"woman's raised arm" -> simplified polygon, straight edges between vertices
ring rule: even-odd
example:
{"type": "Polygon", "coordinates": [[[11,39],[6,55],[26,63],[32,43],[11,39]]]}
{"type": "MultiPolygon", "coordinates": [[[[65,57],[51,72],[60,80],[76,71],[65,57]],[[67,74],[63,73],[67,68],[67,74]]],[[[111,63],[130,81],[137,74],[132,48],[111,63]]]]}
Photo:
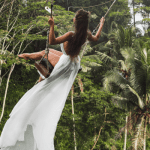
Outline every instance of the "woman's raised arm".
{"type": "Polygon", "coordinates": [[[91,41],[98,41],[99,37],[100,37],[103,26],[105,20],[103,16],[100,21],[100,25],[98,30],[95,36],[92,35],[91,32],[88,32],[88,40],[91,41]]]}
{"type": "Polygon", "coordinates": [[[50,18],[48,22],[50,25],[49,40],[49,44],[53,45],[63,43],[66,41],[70,40],[70,39],[73,35],[73,33],[72,32],[68,32],[65,34],[59,37],[55,38],[54,27],[54,22],[53,18],[54,17],[50,18]]]}

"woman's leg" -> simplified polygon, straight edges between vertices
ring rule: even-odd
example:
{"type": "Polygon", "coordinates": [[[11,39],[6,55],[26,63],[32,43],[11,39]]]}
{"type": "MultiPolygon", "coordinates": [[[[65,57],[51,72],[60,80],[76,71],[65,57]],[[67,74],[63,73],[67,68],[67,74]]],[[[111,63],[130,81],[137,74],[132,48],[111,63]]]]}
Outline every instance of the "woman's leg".
{"type": "Polygon", "coordinates": [[[59,56],[61,56],[63,53],[59,51],[53,49],[49,49],[49,52],[51,52],[59,56]]]}
{"type": "MultiPolygon", "coordinates": [[[[56,53],[54,53],[50,51],[48,55],[48,60],[52,65],[54,68],[55,66],[59,60],[62,54],[60,56],[55,54],[56,53]]],[[[44,57],[47,58],[47,56],[44,57]]]]}
{"type": "MultiPolygon", "coordinates": [[[[42,51],[40,52],[36,52],[36,53],[23,53],[23,54],[18,55],[19,57],[24,58],[25,60],[28,60],[28,59],[40,60],[45,53],[45,50],[42,51]]],[[[55,55],[53,55],[55,57],[56,56],[56,57],[58,56],[60,57],[64,53],[57,51],[53,49],[49,49],[49,52],[53,53],[53,54],[55,54],[55,55]],[[56,55],[57,55],[57,56],[56,55]]],[[[51,56],[50,58],[52,58],[51,56]]]]}
{"type": "Polygon", "coordinates": [[[18,55],[18,57],[23,58],[26,60],[30,59],[39,60],[40,60],[45,53],[44,51],[40,51],[42,52],[30,53],[25,53],[18,55]]]}
{"type": "MultiPolygon", "coordinates": [[[[49,62],[53,65],[51,66],[55,66],[59,60],[60,58],[60,56],[64,53],[54,50],[55,49],[50,49],[49,51],[48,58],[49,62]]],[[[18,55],[20,57],[25,59],[26,60],[30,59],[39,60],[42,58],[45,53],[45,50],[42,50],[44,51],[33,53],[25,53],[18,55]]],[[[39,82],[43,80],[40,75],[38,83],[39,82]]],[[[47,56],[44,57],[47,58],[47,56]]]]}
{"type": "MultiPolygon", "coordinates": [[[[52,65],[52,66],[56,67],[55,66],[59,60],[61,55],[62,55],[62,54],[59,56],[55,54],[50,51],[48,55],[48,60],[52,65]]],[[[43,81],[41,80],[45,80],[41,78],[43,77],[40,76],[38,82],[43,81]]],[[[47,58],[47,56],[44,57],[47,58]]]]}

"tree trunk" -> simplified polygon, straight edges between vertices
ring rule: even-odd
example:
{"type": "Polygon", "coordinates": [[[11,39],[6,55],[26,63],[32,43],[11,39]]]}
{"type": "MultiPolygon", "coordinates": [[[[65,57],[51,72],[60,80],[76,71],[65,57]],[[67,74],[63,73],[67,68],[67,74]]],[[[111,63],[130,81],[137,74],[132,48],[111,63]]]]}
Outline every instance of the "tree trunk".
{"type": "Polygon", "coordinates": [[[142,125],[144,117],[143,115],[140,115],[137,122],[136,129],[134,137],[132,144],[132,146],[134,150],[138,150],[138,141],[141,130],[142,125]]]}
{"type": "Polygon", "coordinates": [[[146,133],[147,121],[147,117],[145,116],[144,131],[144,141],[143,150],[146,150],[146,133]]]}
{"type": "MultiPolygon", "coordinates": [[[[91,150],[93,150],[96,145],[96,143],[97,143],[100,136],[101,131],[104,126],[101,126],[99,132],[98,136],[91,150]]],[[[106,120],[106,118],[107,112],[106,114],[106,109],[105,107],[105,114],[104,112],[105,115],[103,124],[106,120]]]]}
{"type": "MultiPolygon", "coordinates": [[[[146,150],[146,132],[147,128],[146,130],[147,124],[147,116],[145,116],[144,129],[144,141],[143,150],[146,150]]],[[[147,97],[148,97],[146,93],[146,106],[148,104],[147,101],[147,97]]]]}
{"type": "MultiPolygon", "coordinates": [[[[72,113],[74,116],[74,110],[73,97],[74,90],[74,86],[72,84],[71,93],[71,97],[72,109],[72,113]]],[[[76,143],[75,130],[75,121],[73,116],[73,124],[74,132],[73,130],[74,134],[74,140],[75,146],[75,150],[77,150],[76,143]]]]}
{"type": "Polygon", "coordinates": [[[2,75],[1,77],[2,71],[2,60],[0,60],[0,87],[2,83],[2,75]]]}
{"type": "Polygon", "coordinates": [[[126,150],[126,146],[127,136],[127,126],[128,116],[126,116],[126,120],[125,131],[124,144],[124,149],[122,150],[126,150]]]}
{"type": "Polygon", "coordinates": [[[10,78],[13,70],[14,70],[15,65],[14,63],[11,67],[8,77],[6,87],[4,96],[3,105],[2,112],[0,118],[0,123],[1,121],[4,113],[5,103],[6,100],[7,94],[9,83],[10,78]]]}
{"type": "Polygon", "coordinates": [[[134,26],[135,28],[135,19],[134,6],[134,0],[132,0],[133,6],[133,14],[134,26]]]}

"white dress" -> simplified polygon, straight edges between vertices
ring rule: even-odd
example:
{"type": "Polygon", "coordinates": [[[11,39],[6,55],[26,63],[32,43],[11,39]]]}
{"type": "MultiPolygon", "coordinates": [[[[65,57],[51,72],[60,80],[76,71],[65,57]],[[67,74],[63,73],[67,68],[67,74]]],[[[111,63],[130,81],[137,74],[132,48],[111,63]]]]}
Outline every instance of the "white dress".
{"type": "Polygon", "coordinates": [[[63,44],[60,44],[63,54],[60,58],[58,62],[55,66],[50,76],[41,82],[32,87],[29,91],[27,91],[24,95],[18,102],[13,109],[10,115],[10,117],[7,121],[3,129],[0,139],[0,146],[1,150],[54,150],[54,137],[57,125],[59,120],[67,98],[73,83],[80,67],[80,56],[76,57],[73,63],[70,59],[70,56],[65,53],[64,49],[63,44]]]}

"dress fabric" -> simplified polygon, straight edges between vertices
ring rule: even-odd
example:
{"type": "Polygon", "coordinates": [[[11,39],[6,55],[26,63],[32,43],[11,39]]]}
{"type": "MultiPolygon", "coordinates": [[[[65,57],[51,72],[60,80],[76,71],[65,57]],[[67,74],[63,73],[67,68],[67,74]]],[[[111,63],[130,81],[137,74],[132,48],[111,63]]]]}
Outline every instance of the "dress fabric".
{"type": "Polygon", "coordinates": [[[54,137],[57,125],[59,120],[67,98],[73,83],[80,67],[80,57],[78,56],[71,62],[70,56],[65,53],[64,47],[62,42],[60,45],[63,53],[58,61],[49,77],[34,86],[28,91],[24,95],[18,102],[13,109],[9,116],[10,116],[5,125],[2,132],[0,139],[0,146],[1,150],[54,150],[54,137]]]}

